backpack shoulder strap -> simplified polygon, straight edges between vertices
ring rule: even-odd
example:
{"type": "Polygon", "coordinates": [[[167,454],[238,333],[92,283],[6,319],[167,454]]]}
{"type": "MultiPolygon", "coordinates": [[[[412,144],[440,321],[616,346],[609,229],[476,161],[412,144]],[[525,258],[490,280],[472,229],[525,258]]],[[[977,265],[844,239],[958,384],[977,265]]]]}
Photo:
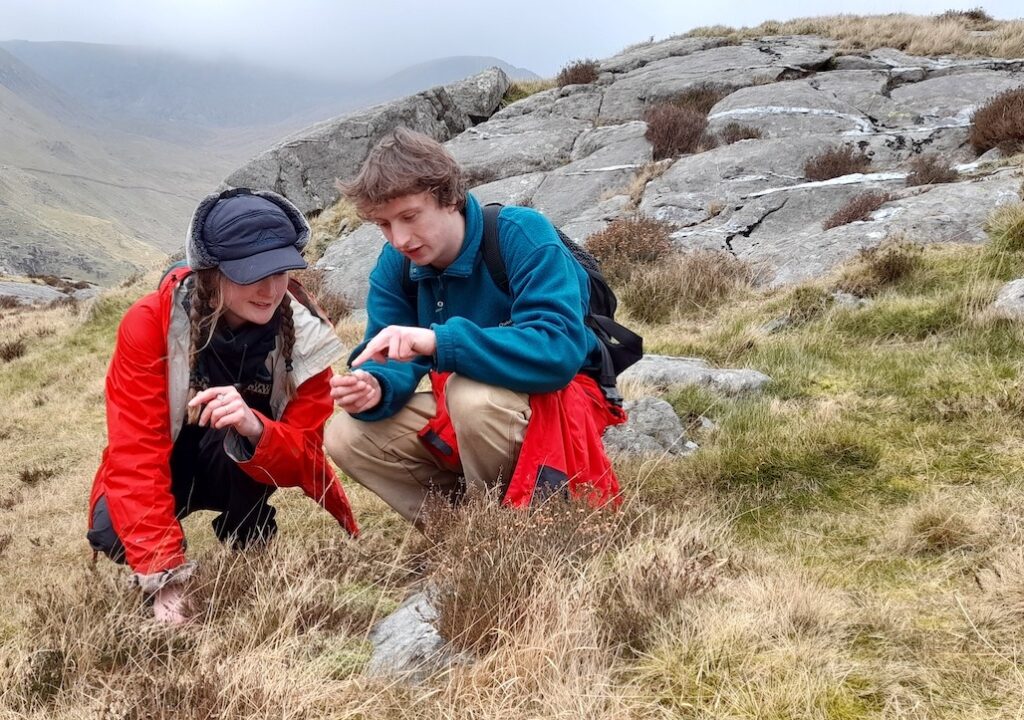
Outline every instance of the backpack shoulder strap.
{"type": "Polygon", "coordinates": [[[505,263],[501,254],[498,227],[498,217],[503,206],[499,203],[487,203],[483,209],[483,228],[482,249],[483,259],[494,284],[505,294],[511,293],[505,263]]]}

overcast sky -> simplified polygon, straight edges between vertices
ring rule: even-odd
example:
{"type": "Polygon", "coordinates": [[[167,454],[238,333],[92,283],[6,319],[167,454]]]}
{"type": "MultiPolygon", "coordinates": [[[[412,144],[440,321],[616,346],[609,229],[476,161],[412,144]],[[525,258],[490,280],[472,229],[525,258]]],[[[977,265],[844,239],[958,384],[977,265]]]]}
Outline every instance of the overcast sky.
{"type": "MultiPolygon", "coordinates": [[[[705,24],[754,25],[766,20],[844,13],[870,14],[896,12],[935,14],[948,9],[968,9],[980,3],[919,0],[823,0],[813,3],[773,0],[737,2],[731,0],[691,3],[680,0],[447,0],[401,2],[394,0],[173,0],[0,0],[0,39],[61,40],[156,46],[207,56],[231,56],[281,68],[304,69],[339,78],[353,77],[372,78],[427,59],[455,55],[489,55],[549,77],[572,59],[608,57],[628,45],[653,37],[658,40],[705,24]]],[[[1019,0],[982,3],[984,8],[999,20],[1022,16],[1019,0]]]]}

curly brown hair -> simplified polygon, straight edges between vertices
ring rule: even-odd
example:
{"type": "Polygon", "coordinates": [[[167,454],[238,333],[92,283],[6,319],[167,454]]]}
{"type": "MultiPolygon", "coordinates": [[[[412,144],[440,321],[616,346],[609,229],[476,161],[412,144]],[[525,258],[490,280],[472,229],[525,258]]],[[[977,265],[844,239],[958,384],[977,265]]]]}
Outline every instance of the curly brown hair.
{"type": "Polygon", "coordinates": [[[463,172],[453,157],[439,142],[424,134],[400,127],[385,135],[369,153],[358,174],[352,181],[338,184],[339,189],[355,206],[364,219],[377,207],[395,198],[429,191],[442,207],[455,205],[460,211],[464,209],[466,200],[466,184],[463,172]]]}

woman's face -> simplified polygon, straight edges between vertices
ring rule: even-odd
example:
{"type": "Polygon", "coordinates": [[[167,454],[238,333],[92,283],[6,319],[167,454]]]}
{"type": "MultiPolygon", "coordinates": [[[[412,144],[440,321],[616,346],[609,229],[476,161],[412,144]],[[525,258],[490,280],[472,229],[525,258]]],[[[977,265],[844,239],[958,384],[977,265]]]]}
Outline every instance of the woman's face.
{"type": "Polygon", "coordinates": [[[265,324],[272,319],[286,292],[288,283],[288,272],[282,272],[265,278],[255,283],[244,285],[238,284],[221,275],[221,289],[224,307],[223,316],[229,327],[235,329],[248,322],[259,325],[265,324]]]}

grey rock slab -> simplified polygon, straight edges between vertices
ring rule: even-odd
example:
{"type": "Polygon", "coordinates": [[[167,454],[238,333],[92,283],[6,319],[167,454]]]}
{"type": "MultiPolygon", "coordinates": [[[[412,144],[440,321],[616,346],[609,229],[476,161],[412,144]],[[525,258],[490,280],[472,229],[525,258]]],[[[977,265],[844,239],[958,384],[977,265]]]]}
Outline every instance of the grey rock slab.
{"type": "Polygon", "coordinates": [[[924,123],[932,125],[968,125],[975,109],[992,97],[1004,91],[1024,86],[1024,77],[993,71],[981,71],[971,73],[955,74],[929,79],[895,88],[891,92],[891,99],[901,107],[922,117],[924,123]]]}
{"type": "Polygon", "coordinates": [[[316,263],[316,267],[325,271],[323,280],[326,291],[343,296],[355,308],[364,308],[369,287],[369,274],[375,266],[381,250],[387,241],[377,226],[371,223],[365,223],[353,232],[331,243],[320,260],[316,263]]]}
{"type": "Polygon", "coordinates": [[[730,369],[714,368],[702,359],[646,354],[641,360],[620,375],[622,379],[632,381],[666,390],[674,386],[698,386],[729,394],[742,394],[760,391],[770,380],[768,376],[756,370],[748,369],[730,369]]]}
{"type": "Polygon", "coordinates": [[[611,222],[632,212],[629,206],[630,198],[626,195],[616,195],[601,201],[587,209],[583,213],[569,221],[560,225],[560,229],[571,239],[585,246],[590,236],[605,229],[611,222]]]}
{"type": "Polygon", "coordinates": [[[652,62],[670,57],[684,56],[699,51],[731,44],[726,38],[690,38],[675,38],[653,43],[646,43],[633,46],[601,62],[599,68],[602,73],[606,72],[618,74],[622,74],[635,70],[652,62]]]}
{"type": "Polygon", "coordinates": [[[795,80],[787,82],[743,88],[724,98],[712,108],[708,116],[709,128],[716,131],[732,121],[755,127],[768,137],[783,137],[813,133],[873,132],[874,126],[870,119],[852,105],[838,98],[835,93],[818,90],[810,80],[795,80]]]}
{"type": "Polygon", "coordinates": [[[399,126],[420,131],[442,142],[449,139],[469,126],[469,118],[444,88],[440,87],[320,123],[296,134],[258,155],[226,178],[225,185],[233,187],[248,187],[273,190],[289,198],[305,213],[328,207],[340,197],[334,182],[353,178],[370,150],[382,136],[399,126]]]}
{"type": "Polygon", "coordinates": [[[536,172],[523,175],[517,175],[481,185],[472,188],[473,195],[483,204],[495,202],[511,205],[520,205],[533,206],[533,196],[547,175],[543,172],[536,172]]]}
{"type": "Polygon", "coordinates": [[[379,622],[370,633],[369,639],[374,648],[364,673],[370,677],[398,676],[414,682],[421,680],[430,672],[446,664],[449,660],[449,654],[445,648],[445,642],[436,629],[437,611],[426,592],[420,592],[411,596],[393,613],[379,622]]]}
{"type": "Polygon", "coordinates": [[[597,120],[603,97],[604,89],[596,85],[574,85],[563,87],[557,87],[531,95],[508,106],[497,112],[491,117],[490,121],[502,121],[518,117],[526,116],[582,120],[592,123],[597,120]]]}
{"type": "Polygon", "coordinates": [[[614,455],[682,454],[687,450],[684,426],[671,404],[662,399],[654,397],[644,397],[637,400],[623,402],[623,407],[628,416],[627,422],[621,425],[609,427],[603,435],[604,446],[608,452],[614,455]]]}
{"type": "MultiPolygon", "coordinates": [[[[23,305],[34,305],[47,304],[54,301],[68,298],[69,294],[63,292],[58,289],[48,285],[26,282],[0,281],[0,297],[12,297],[16,299],[23,305]]],[[[81,301],[96,294],[97,288],[88,288],[74,291],[69,296],[81,301]]]]}
{"type": "Polygon", "coordinates": [[[1014,320],[1024,320],[1024,279],[1016,279],[1005,284],[1000,290],[992,306],[993,311],[997,316],[1014,320]]]}
{"type": "Polygon", "coordinates": [[[835,71],[887,70],[891,66],[880,60],[872,58],[869,56],[840,54],[835,57],[833,61],[835,71]]]}
{"type": "Polygon", "coordinates": [[[582,158],[550,172],[533,195],[533,205],[556,223],[562,223],[579,215],[599,201],[606,193],[624,189],[638,170],[652,160],[651,145],[643,136],[647,126],[641,122],[634,122],[619,128],[604,128],[586,133],[576,142],[589,145],[582,158]],[[600,136],[600,141],[595,141],[594,134],[600,136]]]}
{"type": "Polygon", "coordinates": [[[504,71],[497,67],[492,67],[463,80],[445,86],[456,105],[474,121],[479,121],[490,117],[497,109],[502,99],[512,82],[504,71]]]}
{"type": "Polygon", "coordinates": [[[825,93],[829,93],[842,102],[852,107],[870,119],[876,126],[891,127],[904,127],[922,123],[922,119],[918,114],[900,105],[888,97],[889,76],[887,72],[864,70],[846,70],[820,73],[807,80],[809,85],[825,93]]]}
{"type": "Polygon", "coordinates": [[[798,75],[824,66],[832,56],[831,42],[815,38],[772,38],[759,41],[749,41],[739,45],[728,45],[655,61],[617,78],[606,90],[600,114],[601,122],[617,122],[641,118],[646,107],[657,102],[669,100],[690,88],[705,83],[734,87],[742,87],[775,80],[793,73],[798,75]]]}
{"type": "Polygon", "coordinates": [[[490,120],[470,129],[445,145],[464,170],[470,184],[483,184],[510,177],[534,172],[551,170],[568,163],[575,143],[580,134],[592,126],[589,121],[560,117],[526,115],[490,120]]]}

